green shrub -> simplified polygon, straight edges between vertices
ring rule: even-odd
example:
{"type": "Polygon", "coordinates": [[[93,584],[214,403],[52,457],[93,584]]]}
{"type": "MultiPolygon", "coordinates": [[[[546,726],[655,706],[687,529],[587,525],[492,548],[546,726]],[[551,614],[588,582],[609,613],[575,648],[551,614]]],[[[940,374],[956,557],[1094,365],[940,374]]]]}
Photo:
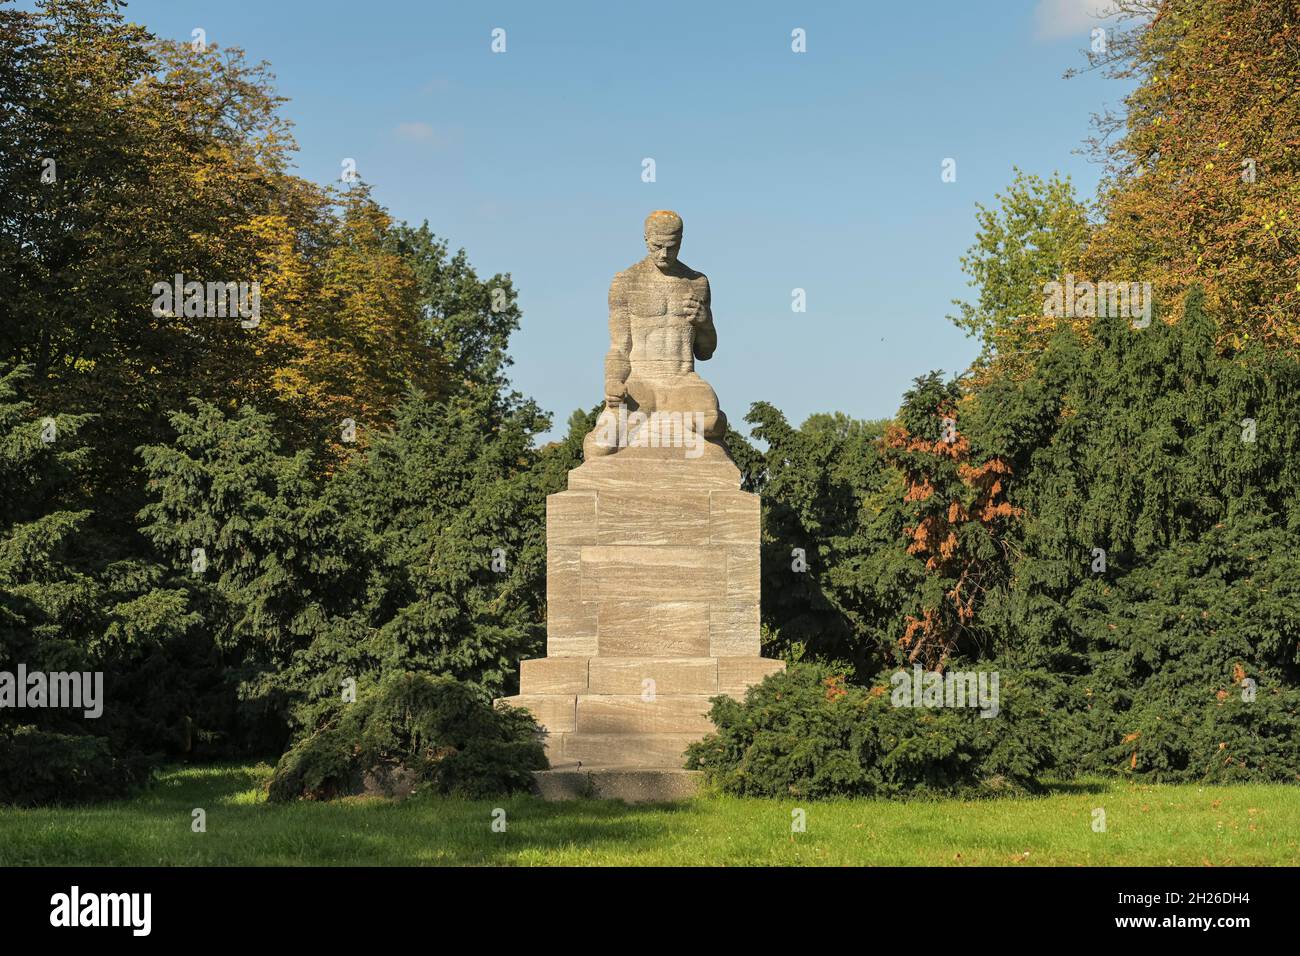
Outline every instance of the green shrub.
{"type": "Polygon", "coordinates": [[[269,787],[269,798],[277,803],[301,798],[328,799],[369,789],[367,777],[382,790],[394,782],[400,790],[431,789],[435,792],[477,798],[528,789],[532,783],[530,771],[547,767],[536,724],[526,711],[492,708],[472,688],[452,678],[407,673],[388,678],[369,691],[360,691],[355,703],[341,705],[318,730],[293,745],[280,759],[269,787]]]}
{"type": "Polygon", "coordinates": [[[1060,751],[1061,763],[1074,773],[1116,772],[1163,782],[1283,782],[1300,780],[1300,616],[1294,611],[1300,599],[1300,536],[1284,528],[1280,519],[1230,517],[1193,542],[1172,547],[1128,573],[1088,583],[1076,591],[1069,609],[1074,629],[1089,650],[1086,671],[1074,678],[1060,751]]]}
{"type": "Polygon", "coordinates": [[[45,732],[30,726],[20,726],[0,732],[0,803],[30,806],[58,803],[86,802],[123,796],[147,773],[142,761],[123,761],[114,757],[105,737],[45,732]]]}
{"type": "Polygon", "coordinates": [[[999,714],[987,719],[973,708],[914,708],[893,706],[889,674],[883,674],[871,689],[850,685],[831,668],[818,664],[798,664],[750,688],[742,703],[727,697],[714,698],[710,716],[719,730],[688,749],[688,767],[705,771],[707,779],[727,793],[764,797],[898,796],[924,792],[949,793],[1037,790],[1037,776],[1051,765],[1051,712],[1043,676],[999,673],[999,714]]]}

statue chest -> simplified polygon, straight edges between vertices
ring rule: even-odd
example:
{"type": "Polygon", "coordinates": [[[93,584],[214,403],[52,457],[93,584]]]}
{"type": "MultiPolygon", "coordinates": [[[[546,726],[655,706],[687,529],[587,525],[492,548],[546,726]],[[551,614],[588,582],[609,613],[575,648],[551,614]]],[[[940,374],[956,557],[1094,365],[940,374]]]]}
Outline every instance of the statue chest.
{"type": "Polygon", "coordinates": [[[689,282],[680,280],[665,282],[648,282],[631,289],[628,296],[629,311],[634,323],[643,327],[689,326],[699,306],[689,282]]]}

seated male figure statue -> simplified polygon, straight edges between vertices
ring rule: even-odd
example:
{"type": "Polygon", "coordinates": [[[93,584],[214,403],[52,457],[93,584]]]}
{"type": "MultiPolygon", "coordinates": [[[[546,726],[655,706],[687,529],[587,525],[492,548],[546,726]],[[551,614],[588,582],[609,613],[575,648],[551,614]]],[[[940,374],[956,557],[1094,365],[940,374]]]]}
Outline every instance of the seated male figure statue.
{"type": "Polygon", "coordinates": [[[615,453],[621,447],[682,447],[686,458],[700,457],[707,441],[725,453],[726,417],[712,388],[694,371],[694,359],[708,360],[718,344],[710,308],[710,289],[707,277],[677,260],[683,229],[682,219],[674,212],[661,210],[650,213],[645,222],[646,257],[614,277],[609,290],[609,321],[611,344],[605,360],[605,409],[584,442],[584,455],[588,459],[615,453]]]}

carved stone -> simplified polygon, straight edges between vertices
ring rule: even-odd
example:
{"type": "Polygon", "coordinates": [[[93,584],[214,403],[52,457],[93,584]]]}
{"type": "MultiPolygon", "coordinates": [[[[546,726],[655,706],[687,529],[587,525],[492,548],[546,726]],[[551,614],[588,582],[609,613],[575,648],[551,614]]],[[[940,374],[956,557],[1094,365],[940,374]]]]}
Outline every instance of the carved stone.
{"type": "Polygon", "coordinates": [[[682,224],[677,214],[659,210],[645,220],[646,258],[614,277],[609,295],[611,344],[605,363],[605,410],[584,444],[584,463],[569,473],[568,490],[547,497],[547,658],[521,662],[521,694],[505,701],[529,708],[542,725],[552,770],[539,775],[581,775],[539,784],[544,795],[601,791],[603,772],[620,781],[633,767],[664,772],[664,787],[656,789],[653,774],[636,777],[638,800],[680,796],[691,788],[681,772],[685,745],[710,733],[709,698],[721,694],[741,697],[748,687],[784,665],[760,656],[759,498],[740,489],[740,474],[722,443],[727,423],[712,389],[694,370],[694,361],[711,358],[717,345],[707,278],[677,260],[682,224]]]}

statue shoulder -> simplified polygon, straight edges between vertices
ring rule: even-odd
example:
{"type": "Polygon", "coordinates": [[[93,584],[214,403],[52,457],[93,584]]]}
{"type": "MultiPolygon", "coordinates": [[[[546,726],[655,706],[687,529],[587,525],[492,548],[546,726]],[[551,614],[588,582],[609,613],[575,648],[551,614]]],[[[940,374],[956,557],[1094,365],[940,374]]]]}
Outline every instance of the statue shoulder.
{"type": "Polygon", "coordinates": [[[640,260],[627,268],[615,274],[611,282],[611,291],[616,288],[625,289],[642,281],[650,267],[645,260],[640,260]]]}
{"type": "Polygon", "coordinates": [[[708,281],[706,274],[692,268],[684,262],[678,259],[678,264],[682,271],[682,277],[693,283],[701,283],[707,287],[708,281]]]}
{"type": "Polygon", "coordinates": [[[706,302],[710,297],[710,287],[708,278],[704,273],[685,267],[687,271],[685,278],[689,281],[696,295],[706,302]]]}
{"type": "Polygon", "coordinates": [[[680,271],[678,277],[687,281],[697,288],[702,288],[707,289],[709,284],[707,276],[703,273],[696,270],[680,260],[679,259],[678,264],[680,271]]]}
{"type": "Polygon", "coordinates": [[[609,289],[609,297],[612,301],[616,299],[620,299],[626,296],[628,289],[634,284],[634,279],[632,274],[635,267],[630,268],[619,272],[614,275],[611,281],[609,289]]]}

